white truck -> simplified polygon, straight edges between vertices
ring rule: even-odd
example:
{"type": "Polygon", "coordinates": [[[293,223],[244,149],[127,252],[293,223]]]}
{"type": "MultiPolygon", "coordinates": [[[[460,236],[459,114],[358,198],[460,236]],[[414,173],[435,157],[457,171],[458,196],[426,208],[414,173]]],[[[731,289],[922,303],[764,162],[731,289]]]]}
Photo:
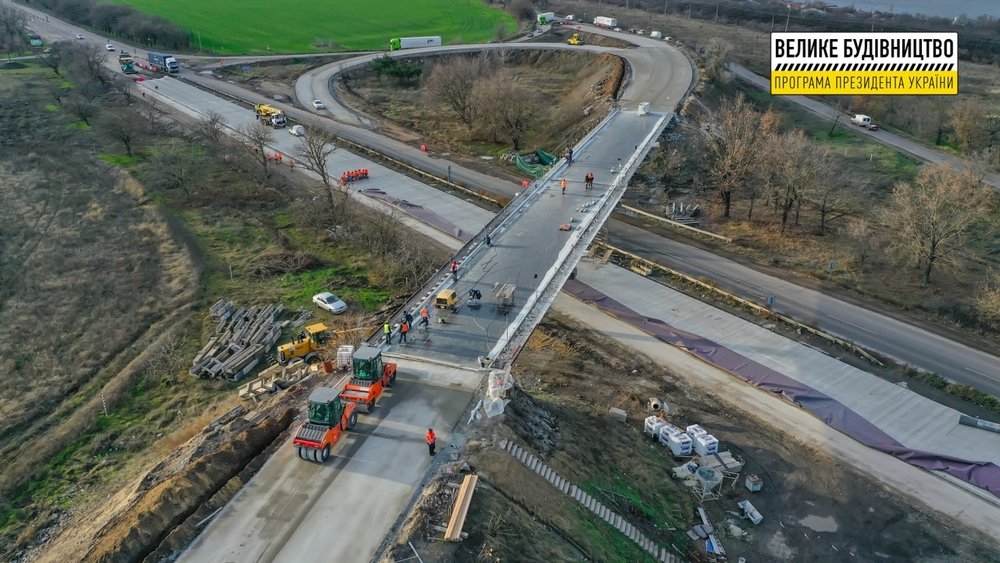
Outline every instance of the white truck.
{"type": "Polygon", "coordinates": [[[594,18],[593,25],[604,28],[613,28],[618,27],[618,23],[617,19],[608,17],[599,16],[594,18]]]}
{"type": "Polygon", "coordinates": [[[428,47],[438,47],[442,45],[442,38],[439,36],[425,36],[423,37],[410,37],[394,38],[390,39],[390,51],[413,48],[428,47]]]}
{"type": "Polygon", "coordinates": [[[540,25],[552,24],[556,17],[555,12],[546,12],[537,14],[537,23],[540,25]]]}
{"type": "Polygon", "coordinates": [[[878,131],[878,126],[872,121],[871,117],[866,115],[860,114],[855,114],[851,119],[851,123],[860,127],[874,131],[878,131]]]}
{"type": "Polygon", "coordinates": [[[662,33],[658,31],[651,31],[649,35],[651,38],[658,39],[662,39],[662,33]]]}

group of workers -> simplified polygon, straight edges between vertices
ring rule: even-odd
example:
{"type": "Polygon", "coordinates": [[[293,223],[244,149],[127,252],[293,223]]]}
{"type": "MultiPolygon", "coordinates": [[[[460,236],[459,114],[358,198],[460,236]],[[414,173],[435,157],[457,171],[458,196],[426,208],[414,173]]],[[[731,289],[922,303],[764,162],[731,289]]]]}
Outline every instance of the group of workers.
{"type": "Polygon", "coordinates": [[[347,171],[342,174],[341,179],[341,184],[345,185],[350,182],[366,179],[369,177],[369,171],[366,167],[362,169],[354,170],[347,171]]]}
{"type": "MultiPolygon", "coordinates": [[[[594,174],[589,171],[585,177],[584,185],[585,189],[592,189],[594,184],[594,174]]],[[[567,179],[565,177],[560,180],[561,193],[565,195],[568,184],[567,179]]]]}
{"type": "MultiPolygon", "coordinates": [[[[407,310],[404,314],[403,320],[400,324],[400,343],[406,343],[408,334],[413,327],[418,326],[428,326],[430,313],[425,305],[420,311],[420,321],[414,326],[414,319],[411,313],[407,310]]],[[[388,321],[384,323],[383,330],[386,341],[386,344],[391,344],[392,332],[392,323],[388,321]]]]}

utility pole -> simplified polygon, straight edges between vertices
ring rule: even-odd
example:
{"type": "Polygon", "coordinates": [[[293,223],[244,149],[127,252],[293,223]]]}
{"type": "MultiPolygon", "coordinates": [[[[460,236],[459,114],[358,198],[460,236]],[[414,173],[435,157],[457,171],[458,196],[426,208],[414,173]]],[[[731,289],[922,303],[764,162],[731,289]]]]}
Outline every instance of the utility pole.
{"type": "Polygon", "coordinates": [[[770,28],[770,32],[773,33],[774,26],[775,16],[776,15],[772,14],[772,18],[770,28]]]}
{"type": "Polygon", "coordinates": [[[668,0],[664,0],[663,13],[666,14],[667,12],[667,8],[668,0]]]}
{"type": "Polygon", "coordinates": [[[716,7],[714,23],[716,23],[718,22],[719,10],[719,4],[717,1],[716,7]]]}
{"type": "Polygon", "coordinates": [[[787,7],[788,10],[786,18],[786,23],[784,31],[787,32],[788,30],[790,18],[791,6],[792,5],[788,4],[787,7]]]}

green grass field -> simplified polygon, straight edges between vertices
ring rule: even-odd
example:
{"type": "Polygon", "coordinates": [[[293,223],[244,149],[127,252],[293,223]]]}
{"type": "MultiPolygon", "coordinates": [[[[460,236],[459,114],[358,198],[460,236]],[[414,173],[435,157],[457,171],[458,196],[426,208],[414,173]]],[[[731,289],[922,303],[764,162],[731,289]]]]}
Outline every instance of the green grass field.
{"type": "Polygon", "coordinates": [[[499,24],[510,34],[517,26],[511,14],[487,7],[481,0],[376,0],[369,2],[350,0],[330,0],[323,2],[304,0],[287,0],[278,3],[260,0],[219,0],[208,2],[201,0],[113,0],[171,20],[192,32],[192,43],[195,49],[219,55],[320,52],[335,50],[364,50],[387,49],[391,37],[441,35],[444,44],[484,42],[492,38],[499,24]]]}

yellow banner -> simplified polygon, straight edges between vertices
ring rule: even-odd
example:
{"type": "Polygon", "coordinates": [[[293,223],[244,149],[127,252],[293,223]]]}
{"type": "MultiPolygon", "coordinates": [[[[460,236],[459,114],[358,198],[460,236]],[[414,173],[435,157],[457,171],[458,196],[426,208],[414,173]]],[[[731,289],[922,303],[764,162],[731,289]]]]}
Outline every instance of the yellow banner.
{"type": "Polygon", "coordinates": [[[954,95],[958,93],[958,71],[884,71],[880,72],[864,71],[772,71],[770,82],[772,95],[954,95]]]}

